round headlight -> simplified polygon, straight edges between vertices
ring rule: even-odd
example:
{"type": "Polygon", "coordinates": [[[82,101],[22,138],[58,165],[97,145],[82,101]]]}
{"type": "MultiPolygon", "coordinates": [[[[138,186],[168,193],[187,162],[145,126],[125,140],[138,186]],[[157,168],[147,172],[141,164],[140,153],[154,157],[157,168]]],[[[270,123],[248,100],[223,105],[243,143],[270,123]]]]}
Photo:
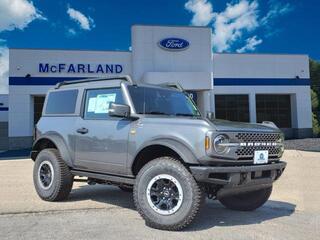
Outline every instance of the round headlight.
{"type": "Polygon", "coordinates": [[[225,154],[229,152],[230,148],[228,145],[230,139],[225,135],[219,135],[214,139],[213,144],[213,146],[216,153],[221,154],[225,154]]]}

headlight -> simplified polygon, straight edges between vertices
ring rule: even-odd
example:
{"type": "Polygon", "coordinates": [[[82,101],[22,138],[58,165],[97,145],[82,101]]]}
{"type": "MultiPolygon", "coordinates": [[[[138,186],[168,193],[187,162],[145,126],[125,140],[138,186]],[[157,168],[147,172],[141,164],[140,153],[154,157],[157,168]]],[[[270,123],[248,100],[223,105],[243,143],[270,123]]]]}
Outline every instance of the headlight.
{"type": "Polygon", "coordinates": [[[229,144],[228,144],[230,140],[227,135],[219,135],[214,139],[213,144],[213,146],[216,153],[221,154],[225,154],[229,152],[230,148],[229,144]]]}

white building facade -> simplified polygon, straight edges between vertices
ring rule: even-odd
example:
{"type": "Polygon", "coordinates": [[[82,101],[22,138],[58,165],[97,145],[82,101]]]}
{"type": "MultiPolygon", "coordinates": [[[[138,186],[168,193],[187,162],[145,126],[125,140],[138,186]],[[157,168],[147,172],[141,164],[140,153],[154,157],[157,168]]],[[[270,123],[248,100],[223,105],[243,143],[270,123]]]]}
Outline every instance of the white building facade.
{"type": "Polygon", "coordinates": [[[274,121],[286,134],[288,138],[300,138],[312,136],[309,61],[308,55],[236,54],[212,54],[211,28],[196,27],[141,26],[137,24],[131,28],[132,50],[126,51],[47,50],[43,49],[10,49],[9,56],[9,94],[0,96],[0,147],[14,149],[27,148],[31,146],[34,126],[40,117],[45,95],[49,88],[61,81],[92,77],[100,77],[122,75],[131,75],[134,81],[157,84],[165,82],[177,82],[193,94],[196,102],[202,113],[215,112],[216,117],[229,120],[249,122],[274,121]]]}

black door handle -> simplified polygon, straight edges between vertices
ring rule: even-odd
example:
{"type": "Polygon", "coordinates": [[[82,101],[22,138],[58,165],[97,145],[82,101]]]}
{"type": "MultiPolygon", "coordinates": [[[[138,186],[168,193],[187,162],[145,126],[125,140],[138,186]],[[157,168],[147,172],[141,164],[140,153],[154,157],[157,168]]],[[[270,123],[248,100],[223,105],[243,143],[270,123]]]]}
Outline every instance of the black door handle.
{"type": "Polygon", "coordinates": [[[81,134],[85,134],[88,133],[88,129],[83,127],[78,129],[77,128],[77,132],[81,134]]]}

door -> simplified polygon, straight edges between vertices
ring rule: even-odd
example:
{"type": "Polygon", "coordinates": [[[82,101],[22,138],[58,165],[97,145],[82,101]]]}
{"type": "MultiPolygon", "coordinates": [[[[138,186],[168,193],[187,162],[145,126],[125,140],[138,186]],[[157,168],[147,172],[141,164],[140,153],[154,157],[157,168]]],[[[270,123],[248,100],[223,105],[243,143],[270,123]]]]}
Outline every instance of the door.
{"type": "Polygon", "coordinates": [[[110,117],[108,113],[110,103],[113,102],[123,104],[124,102],[121,88],[109,88],[105,89],[86,89],[83,110],[83,117],[78,119],[76,125],[76,141],[75,162],[77,167],[79,168],[97,172],[119,174],[126,174],[126,166],[128,147],[128,137],[131,121],[126,119],[115,117],[110,117]]]}
{"type": "Polygon", "coordinates": [[[35,96],[33,97],[34,105],[34,124],[35,126],[41,117],[42,113],[42,111],[45,99],[45,96],[35,96]]]}

